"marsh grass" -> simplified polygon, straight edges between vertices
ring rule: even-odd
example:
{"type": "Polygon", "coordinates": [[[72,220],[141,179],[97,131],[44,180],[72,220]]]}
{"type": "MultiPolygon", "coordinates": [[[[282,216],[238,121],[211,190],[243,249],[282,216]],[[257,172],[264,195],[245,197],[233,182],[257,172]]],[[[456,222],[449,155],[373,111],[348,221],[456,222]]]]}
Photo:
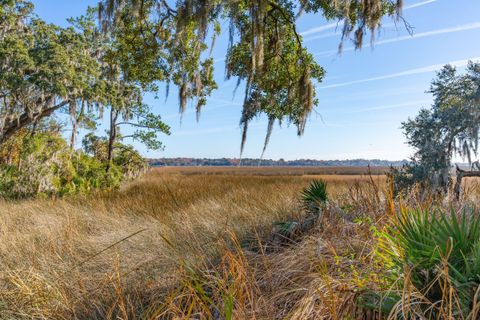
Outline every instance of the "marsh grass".
{"type": "MultiPolygon", "coordinates": [[[[240,239],[269,237],[274,222],[300,218],[302,214],[298,198],[299,193],[310,181],[310,177],[294,176],[267,177],[254,175],[187,175],[173,171],[153,170],[142,178],[113,193],[53,200],[35,200],[0,203],[0,318],[116,318],[139,318],[150,306],[165,298],[178,283],[182,267],[217,262],[222,257],[226,240],[233,234],[240,239]]],[[[338,181],[338,187],[347,189],[350,180],[344,176],[340,177],[330,176],[331,181],[338,181]]]]}
{"type": "MultiPolygon", "coordinates": [[[[73,198],[0,203],[0,319],[349,319],[384,319],[389,313],[372,308],[364,297],[383,297],[394,289],[403,297],[400,287],[411,291],[410,299],[419,298],[405,276],[402,284],[394,287],[384,263],[378,256],[378,234],[390,225],[399,208],[417,205],[445,205],[416,195],[401,199],[393,198],[384,176],[342,175],[259,175],[246,169],[240,174],[202,174],[191,169],[172,170],[153,169],[141,179],[124,186],[118,192],[73,198]],[[315,179],[326,180],[329,200],[322,210],[321,218],[306,232],[288,242],[275,243],[275,223],[287,221],[302,222],[306,215],[302,205],[301,192],[315,179]]],[[[473,186],[465,196],[473,200],[477,194],[473,186]]]]}

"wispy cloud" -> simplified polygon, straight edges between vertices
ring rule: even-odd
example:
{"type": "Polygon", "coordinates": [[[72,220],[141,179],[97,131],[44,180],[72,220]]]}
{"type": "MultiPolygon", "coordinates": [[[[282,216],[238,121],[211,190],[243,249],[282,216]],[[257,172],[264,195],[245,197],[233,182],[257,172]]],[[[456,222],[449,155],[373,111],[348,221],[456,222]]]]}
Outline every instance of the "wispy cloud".
{"type": "Polygon", "coordinates": [[[420,100],[416,100],[403,103],[384,105],[372,107],[353,110],[344,113],[346,114],[361,113],[373,111],[377,111],[394,109],[407,107],[414,106],[421,106],[427,104],[428,104],[432,101],[427,99],[424,99],[420,100]]]}
{"type": "MultiPolygon", "coordinates": [[[[209,102],[213,102],[220,103],[214,106],[210,104],[204,107],[201,112],[202,113],[217,109],[226,107],[231,106],[241,106],[242,104],[232,101],[230,101],[222,99],[211,98],[210,97],[209,102]]],[[[183,112],[183,114],[179,112],[177,113],[169,114],[162,117],[163,120],[180,119],[183,115],[196,113],[196,108],[192,107],[183,112]]]]}
{"type": "Polygon", "coordinates": [[[328,32],[330,33],[326,33],[309,37],[304,39],[304,42],[308,42],[314,40],[326,38],[336,36],[339,34],[336,32],[328,32]]]}
{"type": "Polygon", "coordinates": [[[426,1],[425,1],[409,5],[405,6],[404,6],[403,10],[406,10],[422,6],[438,1],[436,0],[428,0],[426,1]]]}
{"type": "Polygon", "coordinates": [[[420,88],[416,85],[412,85],[414,86],[409,86],[385,88],[385,89],[380,91],[377,89],[372,88],[360,91],[352,92],[351,94],[347,95],[338,96],[338,94],[332,93],[329,94],[325,93],[322,94],[322,98],[320,101],[323,112],[326,110],[329,112],[334,112],[338,111],[336,106],[331,107],[328,105],[340,102],[346,102],[353,101],[357,103],[360,101],[371,101],[371,97],[374,96],[377,98],[389,97],[398,96],[409,96],[413,94],[424,94],[424,88],[420,88]]]}
{"type": "MultiPolygon", "coordinates": [[[[412,40],[420,38],[430,37],[440,35],[471,30],[480,29],[480,22],[475,22],[462,25],[434,30],[399,37],[377,41],[372,46],[377,46],[385,44],[398,42],[412,40]]],[[[314,56],[327,56],[337,54],[339,50],[328,50],[314,53],[314,56]]],[[[352,51],[356,49],[353,47],[347,47],[342,50],[342,52],[352,51]]],[[[365,47],[371,47],[371,44],[366,44],[365,47]]]]}
{"type": "Polygon", "coordinates": [[[473,57],[466,59],[453,61],[445,63],[426,66],[418,68],[410,69],[403,71],[389,74],[380,76],[362,79],[340,83],[318,87],[321,89],[334,88],[341,87],[369,82],[394,78],[431,72],[436,71],[442,68],[446,64],[450,64],[456,67],[465,67],[470,60],[479,60],[480,57],[473,57]]]}
{"type": "MultiPolygon", "coordinates": [[[[311,28],[306,30],[302,32],[300,32],[300,36],[301,35],[304,37],[322,32],[327,30],[336,29],[339,24],[339,22],[334,22],[336,23],[331,23],[324,25],[311,28]]],[[[422,2],[421,2],[405,6],[404,5],[403,11],[408,10],[414,8],[415,8],[429,4],[438,1],[436,0],[427,0],[422,2]]],[[[330,33],[318,37],[314,37],[307,39],[304,41],[308,41],[321,38],[329,37],[333,35],[335,35],[335,33],[330,33]]]]}
{"type": "Polygon", "coordinates": [[[300,32],[300,35],[304,36],[304,37],[309,35],[318,33],[324,31],[332,29],[334,29],[338,26],[338,22],[334,22],[336,23],[332,23],[325,25],[319,26],[308,29],[302,32],[300,32]]]}
{"type": "Polygon", "coordinates": [[[475,22],[467,24],[446,28],[418,33],[411,35],[405,36],[389,39],[382,40],[375,43],[375,45],[379,45],[383,44],[396,42],[426,37],[451,33],[464,31],[476,29],[480,29],[480,22],[475,22]]]}
{"type": "Polygon", "coordinates": [[[179,131],[174,134],[177,136],[189,136],[206,135],[215,133],[232,131],[239,130],[238,128],[237,128],[225,126],[223,127],[216,127],[212,128],[195,130],[191,130],[179,131]]]}
{"type": "MultiPolygon", "coordinates": [[[[177,131],[174,136],[190,136],[205,135],[223,132],[236,132],[234,131],[240,132],[241,130],[240,126],[223,126],[219,127],[216,127],[203,129],[193,130],[177,131]]],[[[260,128],[265,127],[267,126],[267,122],[259,122],[255,123],[249,124],[249,129],[260,128]]]]}
{"type": "Polygon", "coordinates": [[[223,103],[224,105],[225,106],[243,106],[243,104],[242,103],[227,99],[215,98],[211,98],[208,100],[212,102],[223,103]]]}

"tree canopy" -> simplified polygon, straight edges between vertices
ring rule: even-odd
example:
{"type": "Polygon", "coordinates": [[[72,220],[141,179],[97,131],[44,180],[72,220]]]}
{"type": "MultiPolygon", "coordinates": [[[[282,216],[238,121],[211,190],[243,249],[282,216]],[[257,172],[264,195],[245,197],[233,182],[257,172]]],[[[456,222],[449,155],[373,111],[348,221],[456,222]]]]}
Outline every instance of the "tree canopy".
{"type": "Polygon", "coordinates": [[[104,98],[101,91],[102,84],[97,80],[101,71],[95,57],[97,49],[95,42],[91,41],[92,34],[76,32],[73,28],[63,29],[46,23],[32,15],[33,5],[25,1],[3,1],[0,11],[0,83],[0,142],[5,141],[20,129],[40,118],[48,116],[60,108],[73,107],[77,101],[84,101],[90,105],[96,102],[101,102],[104,98]]]}
{"type": "Polygon", "coordinates": [[[63,28],[44,22],[33,13],[33,5],[27,0],[5,0],[0,3],[0,196],[21,197],[39,194],[64,194],[117,187],[122,180],[140,174],[145,167],[145,162],[131,146],[123,144],[120,140],[133,139],[145,144],[148,148],[157,149],[162,147],[157,133],[169,133],[169,127],[143,101],[144,91],[154,90],[154,83],[142,81],[147,72],[154,72],[152,67],[139,68],[133,79],[122,65],[122,43],[117,36],[121,29],[103,33],[98,26],[95,9],[89,9],[85,15],[69,20],[69,27],[63,28]],[[85,151],[75,150],[77,134],[80,127],[94,132],[105,114],[109,114],[110,129],[107,138],[96,137],[96,145],[105,148],[107,156],[103,158],[85,146],[85,151]],[[66,116],[70,116],[71,130],[70,149],[61,131],[67,129],[58,119],[66,116]],[[120,127],[130,126],[129,134],[121,134],[120,127]]]}
{"type": "Polygon", "coordinates": [[[459,74],[453,66],[449,65],[444,66],[438,73],[436,78],[432,82],[429,92],[433,94],[434,100],[430,109],[422,109],[416,117],[401,124],[409,144],[415,149],[415,153],[407,170],[414,182],[428,182],[432,187],[447,190],[453,156],[459,156],[471,163],[473,157],[478,154],[478,148],[480,124],[480,62],[470,62],[465,74],[459,74]]]}
{"type": "Polygon", "coordinates": [[[158,92],[160,82],[179,87],[179,111],[184,112],[188,100],[196,101],[197,116],[217,84],[213,76],[214,64],[212,50],[224,22],[228,23],[229,43],[225,61],[226,77],[237,77],[239,86],[242,82],[246,85],[240,123],[243,128],[242,151],[247,136],[248,124],[256,115],[265,114],[269,120],[265,143],[266,147],[275,121],[295,124],[299,135],[303,134],[307,118],[318,101],[314,85],[322,81],[325,71],[305,48],[296,27],[296,18],[303,12],[321,15],[327,19],[343,22],[342,43],[352,35],[355,46],[361,48],[366,31],[373,32],[379,27],[383,16],[401,18],[401,0],[297,0],[266,1],[254,0],[184,0],[173,3],[163,0],[101,0],[98,7],[100,26],[95,19],[94,9],[89,9],[85,15],[69,20],[71,26],[63,28],[44,22],[33,14],[33,5],[27,0],[2,0],[0,11],[0,145],[25,127],[34,127],[42,119],[61,112],[69,114],[72,127],[70,146],[75,147],[77,132],[81,127],[94,130],[98,121],[107,110],[109,115],[109,152],[111,156],[117,139],[136,139],[151,148],[161,148],[157,133],[169,133],[169,127],[142,101],[144,91],[158,92]],[[134,128],[132,134],[122,135],[119,130],[122,125],[134,128]]]}
{"type": "MultiPolygon", "coordinates": [[[[292,123],[297,127],[299,136],[303,134],[306,121],[314,106],[318,104],[314,84],[322,81],[325,72],[303,45],[302,38],[296,28],[296,19],[303,12],[319,14],[329,20],[343,22],[342,43],[352,35],[355,48],[361,48],[366,31],[371,31],[373,41],[375,30],[380,26],[382,17],[387,16],[401,18],[402,1],[398,0],[282,0],[278,1],[248,0],[181,0],[172,4],[164,0],[102,0],[99,6],[99,17],[105,30],[123,29],[127,31],[125,38],[144,41],[145,45],[124,51],[127,69],[134,68],[136,57],[140,56],[157,68],[169,71],[156,78],[148,78],[147,82],[153,80],[162,80],[173,83],[179,87],[180,112],[184,112],[187,99],[196,100],[197,115],[206,102],[206,98],[217,86],[213,78],[213,59],[211,55],[216,37],[220,34],[222,22],[228,23],[229,45],[226,55],[226,78],[237,77],[238,83],[245,82],[245,94],[240,124],[243,128],[242,149],[245,143],[249,121],[263,113],[270,119],[264,146],[266,147],[275,121],[292,123]]],[[[136,77],[133,69],[129,74],[136,77]]]]}
{"type": "Polygon", "coordinates": [[[93,8],[86,15],[70,20],[71,27],[61,28],[38,19],[32,12],[33,7],[30,2],[22,0],[15,1],[3,1],[0,11],[0,93],[0,144],[26,126],[34,124],[40,119],[47,117],[58,111],[64,111],[71,115],[74,127],[73,132],[77,131],[77,122],[96,120],[90,114],[102,115],[104,110],[108,108],[121,115],[123,122],[145,130],[135,132],[131,137],[146,143],[153,147],[161,147],[151,133],[160,132],[168,133],[168,127],[143,103],[142,92],[149,89],[139,81],[127,77],[118,57],[121,51],[121,43],[117,42],[114,33],[104,34],[98,29],[93,8]]]}

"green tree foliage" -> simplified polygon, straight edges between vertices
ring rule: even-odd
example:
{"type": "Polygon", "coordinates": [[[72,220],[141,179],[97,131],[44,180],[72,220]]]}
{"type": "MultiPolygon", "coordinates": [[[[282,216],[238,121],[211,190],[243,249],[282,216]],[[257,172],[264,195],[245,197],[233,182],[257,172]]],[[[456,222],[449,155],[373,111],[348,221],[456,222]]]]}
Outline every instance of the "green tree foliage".
{"type": "Polygon", "coordinates": [[[136,128],[142,128],[149,132],[137,132],[129,137],[146,142],[149,147],[161,147],[155,137],[157,132],[168,133],[168,128],[141,101],[141,91],[157,91],[159,82],[172,83],[179,87],[180,111],[184,111],[188,100],[196,100],[198,115],[209,94],[218,87],[213,78],[213,58],[211,54],[215,39],[221,31],[220,24],[225,20],[229,22],[230,43],[226,60],[226,77],[234,76],[246,83],[245,101],[241,119],[243,130],[242,149],[245,142],[249,122],[256,116],[263,113],[269,117],[269,123],[265,146],[268,142],[275,121],[287,121],[297,126],[299,136],[303,133],[306,120],[316,102],[314,84],[322,80],[324,71],[302,45],[302,37],[296,32],[295,19],[298,11],[321,12],[327,19],[344,20],[344,40],[354,30],[356,47],[360,48],[365,30],[376,30],[385,15],[400,17],[401,1],[384,0],[328,1],[264,1],[252,0],[230,1],[225,0],[179,1],[174,5],[162,0],[106,0],[100,2],[99,11],[105,33],[98,32],[91,8],[85,16],[70,20],[71,27],[63,29],[46,23],[32,15],[33,5],[26,0],[4,0],[0,10],[0,87],[2,94],[0,101],[0,144],[22,128],[61,109],[69,113],[73,129],[70,144],[74,147],[78,128],[94,129],[95,116],[110,108],[109,153],[113,154],[113,148],[118,135],[117,123],[132,125],[132,114],[141,119],[136,128]]]}
{"type": "Polygon", "coordinates": [[[356,49],[360,49],[363,45],[365,33],[370,32],[372,43],[375,38],[375,32],[381,25],[381,19],[385,16],[395,16],[397,20],[402,20],[409,33],[411,28],[406,21],[402,18],[401,13],[403,2],[402,0],[397,1],[393,0],[306,0],[300,0],[302,11],[318,13],[322,13],[325,18],[329,20],[336,20],[343,23],[342,34],[342,41],[339,48],[340,52],[346,39],[352,39],[356,49]]]}
{"type": "Polygon", "coordinates": [[[2,160],[4,179],[20,185],[24,179],[35,179],[27,183],[33,188],[27,191],[11,191],[18,194],[49,193],[64,193],[103,186],[116,186],[124,176],[136,176],[144,164],[137,152],[123,143],[129,138],[138,141],[153,149],[163,148],[156,134],[169,134],[169,127],[142,101],[144,91],[158,93],[158,83],[173,84],[179,88],[180,112],[184,111],[188,100],[195,100],[198,115],[212,91],[218,87],[213,77],[214,65],[212,50],[222,22],[229,22],[230,43],[226,56],[226,75],[246,84],[244,106],[241,119],[243,128],[242,149],[246,139],[248,124],[257,115],[266,114],[269,119],[266,146],[275,122],[288,122],[297,126],[299,136],[304,132],[306,120],[317,102],[314,84],[323,80],[324,72],[304,46],[294,24],[298,11],[321,12],[327,19],[344,20],[344,39],[354,30],[356,47],[360,48],[362,41],[360,33],[377,28],[383,15],[400,16],[401,2],[381,0],[331,1],[265,1],[251,0],[229,1],[225,0],[177,1],[174,5],[162,0],[101,0],[98,10],[103,31],[97,25],[94,9],[89,9],[85,15],[69,20],[71,26],[63,28],[46,23],[33,14],[33,5],[27,0],[2,0],[0,8],[0,146],[5,154],[6,145],[16,144],[17,163],[9,156],[2,160]],[[37,129],[47,119],[59,113],[68,114],[71,126],[70,149],[57,130],[37,129]],[[107,139],[88,134],[85,142],[88,152],[74,151],[79,129],[94,131],[105,113],[110,121],[107,139]],[[50,175],[38,168],[43,160],[50,175]],[[97,173],[100,168],[105,170],[105,177],[97,173]]]}
{"type": "Polygon", "coordinates": [[[111,145],[115,145],[117,126],[119,121],[126,125],[135,125],[137,129],[130,137],[145,143],[150,147],[156,148],[160,147],[156,134],[160,132],[168,133],[168,126],[142,102],[142,91],[154,89],[150,81],[148,86],[141,80],[147,77],[146,73],[158,71],[147,63],[148,68],[142,68],[142,63],[138,63],[134,79],[125,71],[121,51],[125,49],[125,42],[117,41],[116,35],[120,30],[106,34],[100,32],[97,27],[94,9],[89,9],[86,15],[70,20],[71,27],[61,28],[44,22],[34,16],[32,3],[24,0],[17,1],[3,1],[0,10],[0,77],[0,144],[23,128],[59,111],[67,112],[70,116],[72,128],[71,146],[75,145],[77,130],[81,127],[91,129],[95,128],[95,121],[108,108],[113,120],[110,137],[111,145]]]}
{"type": "Polygon", "coordinates": [[[2,146],[0,150],[0,195],[6,197],[21,197],[32,196],[38,194],[50,194],[61,192],[67,181],[72,179],[74,169],[70,160],[70,155],[65,141],[60,135],[58,125],[49,123],[51,124],[42,124],[41,128],[37,128],[35,133],[25,129],[20,130],[15,136],[2,146]]]}
{"type": "Polygon", "coordinates": [[[66,108],[75,109],[76,101],[84,101],[90,105],[100,101],[101,93],[101,86],[98,80],[100,73],[99,65],[96,57],[97,45],[87,38],[91,35],[77,32],[72,28],[63,29],[46,23],[32,15],[33,5],[26,1],[2,1],[0,8],[0,72],[0,144],[26,126],[40,119],[51,115],[60,108],[66,108]]]}
{"type": "Polygon", "coordinates": [[[453,66],[447,65],[440,71],[432,82],[429,92],[433,94],[434,100],[431,109],[422,109],[416,117],[401,124],[408,140],[408,144],[415,149],[415,153],[410,164],[406,165],[403,169],[394,171],[398,187],[407,187],[415,183],[421,183],[425,186],[429,186],[435,189],[446,191],[449,184],[452,158],[456,155],[460,156],[471,162],[472,156],[477,154],[480,125],[480,63],[470,62],[465,74],[458,74],[453,66]]]}
{"type": "MultiPolygon", "coordinates": [[[[132,178],[136,177],[142,173],[147,169],[147,161],[131,146],[116,141],[114,148],[114,155],[112,160],[115,167],[119,168],[125,178],[132,178]]],[[[82,142],[85,153],[102,163],[108,163],[108,138],[104,137],[99,137],[92,133],[90,133],[84,137],[82,142]]]]}
{"type": "MultiPolygon", "coordinates": [[[[125,38],[129,39],[136,34],[135,41],[146,41],[144,46],[127,47],[124,56],[129,65],[135,69],[133,62],[139,55],[156,68],[170,71],[161,79],[179,86],[180,112],[184,112],[187,99],[197,100],[197,115],[206,102],[206,98],[217,86],[213,78],[213,61],[211,54],[215,39],[221,31],[221,22],[228,22],[230,43],[226,55],[226,77],[238,77],[239,84],[243,81],[246,87],[242,114],[240,123],[243,128],[242,149],[246,140],[248,124],[254,117],[264,113],[268,118],[269,123],[265,142],[267,146],[274,123],[286,121],[295,125],[299,135],[303,134],[307,118],[317,103],[314,84],[323,80],[324,71],[314,60],[311,54],[303,47],[302,38],[297,32],[295,21],[299,12],[319,13],[329,20],[344,21],[342,43],[353,32],[355,36],[353,40],[357,49],[361,47],[364,33],[369,30],[373,33],[379,26],[383,16],[400,16],[402,1],[384,0],[352,0],[338,1],[316,0],[282,0],[278,1],[248,0],[205,0],[199,1],[187,0],[177,1],[174,5],[164,0],[104,0],[100,2],[99,14],[105,30],[119,29],[127,30],[125,38]]],[[[130,74],[135,75],[134,69],[130,74]]]]}
{"type": "Polygon", "coordinates": [[[39,194],[65,194],[117,187],[123,179],[136,176],[145,169],[145,162],[133,148],[124,144],[119,140],[132,139],[144,144],[149,148],[159,150],[162,146],[156,134],[161,133],[169,134],[169,127],[142,101],[143,91],[156,89],[154,81],[161,80],[167,70],[161,66],[154,66],[145,59],[149,55],[143,55],[132,62],[123,53],[132,52],[125,47],[138,45],[138,41],[118,36],[133,35],[126,29],[117,29],[107,33],[100,32],[95,15],[96,9],[90,8],[84,16],[69,20],[70,27],[64,28],[45,23],[33,14],[33,5],[26,0],[0,1],[0,148],[5,156],[0,160],[2,180],[0,190],[2,196],[24,197],[39,194]],[[78,130],[84,129],[93,131],[105,113],[110,115],[110,129],[108,133],[106,158],[93,157],[75,149],[78,130]],[[45,120],[60,113],[68,114],[71,126],[70,149],[58,130],[45,126],[45,120]],[[130,127],[129,135],[120,135],[120,127],[130,127]]]}

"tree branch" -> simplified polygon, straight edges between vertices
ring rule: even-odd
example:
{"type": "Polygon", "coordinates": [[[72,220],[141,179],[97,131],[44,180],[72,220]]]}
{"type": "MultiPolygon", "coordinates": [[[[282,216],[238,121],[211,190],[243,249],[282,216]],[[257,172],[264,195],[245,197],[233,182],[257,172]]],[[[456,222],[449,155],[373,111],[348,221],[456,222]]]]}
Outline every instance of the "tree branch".
{"type": "Polygon", "coordinates": [[[299,50],[299,53],[302,49],[302,43],[299,35],[296,29],[296,26],[294,21],[292,21],[284,11],[284,8],[283,8],[274,2],[273,1],[269,1],[269,4],[275,9],[279,11],[284,18],[292,27],[292,31],[293,31],[299,46],[298,52],[299,50]]]}
{"type": "Polygon", "coordinates": [[[128,122],[120,122],[115,125],[130,125],[136,127],[152,129],[157,129],[153,126],[144,125],[128,122]]]}
{"type": "Polygon", "coordinates": [[[70,103],[69,99],[61,102],[61,103],[49,108],[48,108],[36,113],[32,117],[27,113],[22,114],[18,119],[11,121],[7,124],[5,126],[3,130],[0,134],[0,144],[4,143],[7,140],[11,137],[21,129],[39,119],[50,116],[53,112],[66,105],[70,103]]]}

